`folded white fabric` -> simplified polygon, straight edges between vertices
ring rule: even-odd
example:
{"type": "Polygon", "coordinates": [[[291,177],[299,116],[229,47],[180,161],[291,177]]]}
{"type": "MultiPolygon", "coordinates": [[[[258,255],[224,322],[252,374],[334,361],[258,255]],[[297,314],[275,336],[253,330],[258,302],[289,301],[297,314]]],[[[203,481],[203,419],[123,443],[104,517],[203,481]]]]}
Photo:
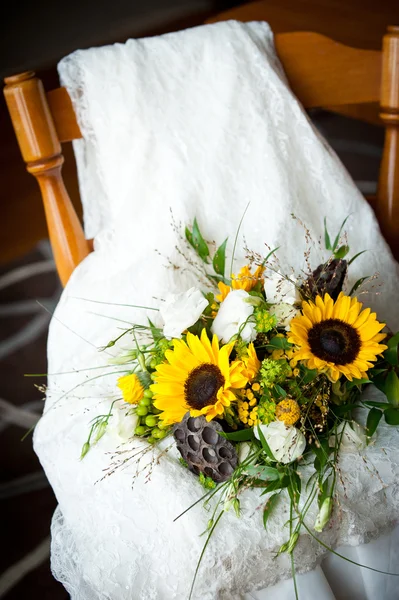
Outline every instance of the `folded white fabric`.
{"type": "MultiPolygon", "coordinates": [[[[59,63],[61,77],[73,100],[84,139],[75,142],[87,236],[95,236],[95,252],[80,265],[68,283],[51,324],[48,351],[50,377],[45,413],[35,432],[35,447],[60,503],[53,525],[53,570],[75,600],[108,599],[167,600],[187,598],[204,539],[201,535],[210,517],[199,504],[175,523],[173,519],[202,495],[201,486],[179,464],[173,451],[154,468],[149,483],[140,475],[131,486],[136,467],[130,462],[102,481],[105,471],[113,462],[120,440],[108,432],[80,463],[80,449],[87,436],[90,419],[108,410],[115,393],[116,369],[106,365],[112,351],[96,351],[117,335],[120,323],[104,316],[144,323],[146,311],[136,308],[86,303],[82,298],[105,302],[156,307],[167,292],[179,292],[193,286],[198,275],[178,252],[180,226],[197,217],[205,237],[220,243],[228,234],[231,252],[237,226],[249,202],[238,244],[265,254],[265,242],[279,250],[282,269],[292,264],[299,274],[304,265],[305,236],[293,213],[306,224],[315,242],[311,259],[317,264],[324,258],[318,242],[326,215],[331,231],[337,231],[344,218],[352,212],[347,228],[353,253],[371,249],[353,264],[349,286],[361,275],[380,274],[363,297],[394,328],[399,326],[396,298],[399,292],[397,266],[381,236],[373,213],[325,142],[317,134],[288,87],[273,48],[272,35],[267,24],[227,22],[124,44],[76,52],[59,63]]],[[[193,597],[204,600],[241,598],[244,593],[271,585],[290,574],[290,564],[285,555],[274,561],[274,552],[287,537],[283,525],[288,515],[281,508],[266,533],[263,529],[257,492],[244,494],[241,519],[227,512],[207,549],[193,597]]],[[[377,534],[397,517],[399,506],[398,433],[385,426],[376,443],[362,455],[348,454],[340,461],[345,488],[340,507],[323,539],[329,544],[358,544],[377,534]]],[[[313,568],[324,552],[309,536],[302,536],[296,553],[299,572],[313,568]]],[[[244,262],[243,250],[236,255],[238,267],[244,262]]]]}

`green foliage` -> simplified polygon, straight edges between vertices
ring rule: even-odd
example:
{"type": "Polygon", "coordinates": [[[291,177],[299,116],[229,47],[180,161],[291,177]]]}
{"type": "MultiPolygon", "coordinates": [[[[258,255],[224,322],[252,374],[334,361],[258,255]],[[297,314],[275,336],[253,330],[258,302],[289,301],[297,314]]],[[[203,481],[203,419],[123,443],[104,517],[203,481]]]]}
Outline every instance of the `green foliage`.
{"type": "Polygon", "coordinates": [[[368,437],[372,437],[376,430],[381,419],[383,415],[383,412],[377,408],[374,407],[370,409],[367,419],[366,428],[368,437]]]}
{"type": "Polygon", "coordinates": [[[186,227],[185,231],[186,239],[195,250],[200,257],[205,263],[209,263],[209,257],[210,255],[208,246],[201,233],[196,219],[195,217],[193,223],[192,232],[186,227]]]}
{"type": "Polygon", "coordinates": [[[250,465],[246,467],[246,472],[249,476],[254,477],[259,480],[266,481],[272,481],[280,479],[280,475],[278,470],[274,467],[262,465],[250,465]]]}
{"type": "Polygon", "coordinates": [[[395,407],[399,406],[399,380],[398,376],[395,371],[391,370],[388,374],[385,380],[384,392],[389,402],[395,407]]]}
{"type": "MultiPolygon", "coordinates": [[[[256,307],[254,312],[255,324],[255,328],[258,333],[266,333],[273,329],[277,326],[277,316],[270,314],[270,313],[265,304],[256,307]]],[[[264,297],[261,295],[262,299],[264,297]]]]}
{"type": "Polygon", "coordinates": [[[238,442],[249,441],[253,441],[255,438],[252,429],[243,429],[243,430],[227,433],[229,432],[219,432],[217,433],[229,441],[238,442]]]}
{"type": "Polygon", "coordinates": [[[260,427],[258,425],[257,429],[259,438],[263,449],[268,458],[272,461],[276,462],[276,460],[264,436],[260,427]]]}
{"type": "Polygon", "coordinates": [[[268,520],[273,512],[278,502],[279,497],[279,493],[276,493],[269,497],[269,498],[265,505],[263,512],[263,524],[265,529],[267,529],[267,524],[268,520]]]}
{"type": "Polygon", "coordinates": [[[271,338],[269,342],[266,347],[269,351],[272,351],[278,349],[288,350],[292,348],[292,344],[288,342],[288,341],[286,337],[274,336],[276,337],[271,338]]]}
{"type": "Polygon", "coordinates": [[[353,286],[350,292],[349,291],[349,296],[352,296],[357,290],[366,280],[370,279],[370,276],[366,276],[357,280],[353,286]]]}
{"type": "Polygon", "coordinates": [[[392,425],[399,425],[399,409],[394,407],[392,407],[385,410],[384,415],[385,420],[387,424],[392,425]]]}
{"type": "Polygon", "coordinates": [[[348,254],[350,249],[348,245],[343,245],[337,249],[334,253],[334,257],[337,259],[342,259],[348,254]]]}
{"type": "Polygon", "coordinates": [[[201,472],[200,471],[199,477],[199,481],[204,488],[208,490],[213,490],[216,486],[215,480],[214,482],[212,478],[206,476],[201,472]]]}
{"type": "Polygon", "coordinates": [[[216,251],[212,261],[213,267],[216,273],[224,277],[225,273],[225,267],[226,247],[228,239],[227,237],[226,239],[219,247],[216,251]]]}
{"type": "MultiPolygon", "coordinates": [[[[263,360],[259,373],[260,382],[262,387],[267,388],[272,388],[278,386],[278,384],[283,383],[291,373],[291,369],[287,361],[283,359],[274,360],[274,359],[267,358],[263,360]]],[[[280,396],[279,392],[277,392],[280,396]]]]}
{"type": "Polygon", "coordinates": [[[384,358],[390,365],[395,366],[399,366],[399,356],[398,352],[399,338],[399,332],[398,332],[393,336],[386,342],[384,341],[388,347],[383,354],[384,358]]]}

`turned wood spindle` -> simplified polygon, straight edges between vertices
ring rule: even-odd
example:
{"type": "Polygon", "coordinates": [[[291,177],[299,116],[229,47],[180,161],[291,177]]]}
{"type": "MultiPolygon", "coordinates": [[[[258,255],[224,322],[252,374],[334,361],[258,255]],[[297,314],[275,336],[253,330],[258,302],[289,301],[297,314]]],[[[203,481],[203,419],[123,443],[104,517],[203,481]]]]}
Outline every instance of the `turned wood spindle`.
{"type": "Polygon", "coordinates": [[[64,159],[62,155],[60,142],[55,127],[41,80],[35,77],[35,73],[30,71],[5,79],[4,93],[19,145],[27,169],[37,180],[42,194],[49,233],[56,265],[62,284],[65,285],[75,267],[86,257],[90,250],[88,242],[85,238],[83,229],[72,204],[62,178],[61,170],[64,159]]]}
{"type": "Polygon", "coordinates": [[[378,194],[376,211],[382,231],[397,259],[399,258],[399,26],[390,26],[383,40],[382,69],[380,115],[386,129],[383,155],[380,170],[378,194]]]}

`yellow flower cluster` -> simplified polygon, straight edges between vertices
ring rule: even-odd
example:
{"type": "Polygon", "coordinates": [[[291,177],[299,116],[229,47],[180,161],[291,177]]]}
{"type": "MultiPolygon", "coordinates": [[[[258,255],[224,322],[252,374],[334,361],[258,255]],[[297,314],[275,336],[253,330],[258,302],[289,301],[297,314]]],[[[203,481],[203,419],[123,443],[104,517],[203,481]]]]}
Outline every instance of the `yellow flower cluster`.
{"type": "Polygon", "coordinates": [[[259,391],[260,387],[259,383],[255,383],[252,385],[252,389],[245,390],[244,395],[241,399],[238,400],[238,415],[241,422],[251,427],[255,426],[259,424],[258,414],[257,399],[253,392],[259,391]]]}
{"type": "Polygon", "coordinates": [[[215,298],[220,302],[224,301],[227,296],[232,289],[236,290],[238,289],[242,289],[248,292],[252,290],[259,281],[263,281],[264,266],[258,266],[253,274],[251,272],[249,266],[245,265],[239,272],[238,275],[232,274],[232,280],[231,287],[221,282],[218,283],[218,287],[220,292],[215,298]]]}

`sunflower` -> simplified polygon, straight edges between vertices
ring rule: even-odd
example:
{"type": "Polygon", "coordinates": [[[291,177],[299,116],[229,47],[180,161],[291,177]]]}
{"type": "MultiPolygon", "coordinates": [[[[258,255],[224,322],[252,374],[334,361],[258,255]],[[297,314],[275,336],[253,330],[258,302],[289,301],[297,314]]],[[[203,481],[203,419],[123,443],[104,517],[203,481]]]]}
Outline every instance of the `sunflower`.
{"type": "Polygon", "coordinates": [[[234,345],[234,341],[219,348],[219,339],[214,335],[211,343],[204,328],[200,337],[188,333],[185,341],[177,339],[173,340],[174,348],[165,352],[166,361],[156,367],[154,378],[155,383],[151,387],[154,397],[154,406],[161,411],[160,418],[166,425],[180,422],[188,411],[193,416],[205,415],[207,422],[224,413],[224,409],[237,399],[233,390],[245,387],[249,379],[244,374],[245,365],[240,359],[229,363],[229,357],[234,345]]]}
{"type": "Polygon", "coordinates": [[[380,332],[386,324],[376,321],[376,313],[372,313],[369,308],[362,310],[362,304],[357,299],[344,295],[341,291],[335,303],[328,294],[316,297],[315,302],[303,302],[301,315],[293,318],[290,323],[291,332],[288,341],[299,347],[293,358],[297,360],[306,360],[308,368],[327,373],[332,381],[337,381],[341,375],[345,375],[350,381],[354,378],[367,378],[366,373],[376,359],[388,346],[379,343],[387,336],[380,332]]]}

